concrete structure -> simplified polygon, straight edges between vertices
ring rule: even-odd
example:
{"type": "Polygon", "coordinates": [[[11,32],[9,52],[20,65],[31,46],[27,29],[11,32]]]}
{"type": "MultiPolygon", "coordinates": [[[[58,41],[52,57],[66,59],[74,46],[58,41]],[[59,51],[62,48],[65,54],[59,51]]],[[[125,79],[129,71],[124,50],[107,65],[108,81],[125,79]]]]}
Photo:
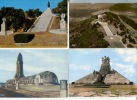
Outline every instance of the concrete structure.
{"type": "Polygon", "coordinates": [[[67,80],[61,80],[60,83],[60,97],[67,97],[68,95],[68,89],[67,80]]]}
{"type": "Polygon", "coordinates": [[[6,85],[7,83],[7,86],[17,85],[16,86],[18,89],[18,84],[23,84],[27,85],[31,84],[40,85],[50,85],[54,84],[55,85],[60,84],[58,83],[58,79],[56,75],[57,74],[53,74],[55,73],[49,71],[45,71],[35,75],[25,77],[23,71],[23,58],[21,53],[20,52],[17,58],[17,60],[16,73],[14,78],[7,81],[6,85]]]}
{"type": "Polygon", "coordinates": [[[20,89],[19,88],[19,83],[17,81],[16,86],[16,90],[20,89]]]}
{"type": "Polygon", "coordinates": [[[113,85],[122,84],[120,85],[125,84],[132,84],[134,83],[123,76],[115,70],[113,70],[115,69],[111,70],[110,62],[110,58],[105,56],[106,57],[102,57],[102,62],[101,67],[99,71],[95,71],[94,69],[93,73],[90,74],[72,83],[77,84],[95,84],[100,83],[104,84],[113,85]]]}
{"type": "Polygon", "coordinates": [[[101,22],[106,22],[107,18],[107,15],[105,14],[102,14],[98,15],[98,21],[101,22]]]}
{"type": "Polygon", "coordinates": [[[36,19],[38,21],[35,21],[35,22],[29,30],[29,31],[34,32],[46,32],[46,31],[51,20],[53,16],[53,15],[50,8],[50,4],[48,1],[48,7],[46,11],[44,11],[44,12],[41,16],[36,19]]]}
{"type": "Polygon", "coordinates": [[[102,26],[105,31],[108,37],[109,36],[113,36],[113,34],[108,26],[107,21],[106,23],[107,19],[107,15],[105,14],[102,14],[98,15],[98,21],[97,22],[102,26]]]}
{"type": "Polygon", "coordinates": [[[22,54],[20,52],[17,58],[16,66],[16,70],[15,79],[19,80],[17,79],[24,77],[23,68],[23,61],[22,54]]]}
{"type": "Polygon", "coordinates": [[[6,18],[2,18],[3,22],[1,25],[1,33],[4,35],[6,35],[6,18]]]}
{"type": "Polygon", "coordinates": [[[11,34],[13,34],[13,31],[6,31],[6,18],[2,18],[3,22],[1,25],[1,30],[0,35],[6,35],[4,36],[11,34]]]}
{"type": "Polygon", "coordinates": [[[61,16],[60,25],[60,29],[50,29],[50,31],[48,32],[55,34],[66,34],[67,33],[66,26],[66,21],[64,20],[65,16],[66,15],[62,13],[61,16]]]}
{"type": "Polygon", "coordinates": [[[64,19],[65,18],[65,14],[62,13],[61,15],[60,26],[60,30],[62,31],[66,31],[66,23],[64,19]]]}

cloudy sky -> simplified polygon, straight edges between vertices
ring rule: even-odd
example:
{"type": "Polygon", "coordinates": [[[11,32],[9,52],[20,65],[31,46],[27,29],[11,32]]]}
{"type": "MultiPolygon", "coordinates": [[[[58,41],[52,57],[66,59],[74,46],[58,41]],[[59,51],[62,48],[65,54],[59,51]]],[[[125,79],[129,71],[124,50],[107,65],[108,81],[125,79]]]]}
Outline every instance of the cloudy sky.
{"type": "Polygon", "coordinates": [[[57,7],[58,3],[62,1],[63,0],[0,0],[0,8],[4,6],[7,7],[12,7],[20,9],[20,8],[26,11],[26,10],[30,9],[34,9],[38,8],[42,11],[45,11],[46,10],[48,1],[50,2],[51,8],[50,6],[51,9],[57,7]]]}
{"type": "Polygon", "coordinates": [[[70,0],[70,3],[137,3],[137,0],[70,0]]]}
{"type": "Polygon", "coordinates": [[[67,79],[68,81],[68,50],[50,50],[30,49],[24,49],[26,50],[20,49],[13,49],[7,50],[3,49],[5,50],[0,50],[0,82],[5,82],[9,79],[13,79],[14,75],[15,77],[16,69],[16,65],[17,57],[19,53],[22,53],[23,59],[24,65],[23,63],[24,69],[24,74],[25,76],[29,76],[32,75],[37,74],[44,71],[49,71],[54,72],[57,76],[59,80],[63,79],[67,79]]]}
{"type": "Polygon", "coordinates": [[[70,74],[69,76],[70,82],[76,81],[76,80],[81,78],[91,73],[95,70],[98,71],[100,70],[101,62],[101,58],[105,56],[109,56],[110,60],[111,69],[115,69],[116,70],[121,74],[127,78],[135,83],[137,83],[137,50],[135,49],[80,49],[71,49],[70,52],[70,68],[69,70],[70,74]]]}

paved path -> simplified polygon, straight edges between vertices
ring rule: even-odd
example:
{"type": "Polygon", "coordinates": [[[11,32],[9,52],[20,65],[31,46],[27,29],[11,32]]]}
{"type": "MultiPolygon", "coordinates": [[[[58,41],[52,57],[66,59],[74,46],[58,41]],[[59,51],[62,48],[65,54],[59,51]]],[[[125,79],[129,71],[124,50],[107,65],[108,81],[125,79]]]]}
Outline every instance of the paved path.
{"type": "Polygon", "coordinates": [[[53,15],[50,8],[46,8],[48,9],[41,15],[39,19],[34,26],[35,27],[31,29],[31,32],[45,32],[46,31],[51,19],[53,15]]]}
{"type": "Polygon", "coordinates": [[[98,22],[101,24],[105,31],[108,37],[109,36],[113,36],[113,34],[108,26],[106,22],[101,23],[103,22],[98,22]]]}
{"type": "Polygon", "coordinates": [[[125,48],[125,47],[122,42],[121,43],[120,37],[113,35],[113,34],[108,26],[109,25],[105,22],[100,22],[99,22],[101,26],[102,24],[102,26],[105,31],[107,35],[105,38],[106,42],[107,40],[108,42],[112,48],[125,48]]]}
{"type": "Polygon", "coordinates": [[[125,48],[125,47],[122,42],[121,43],[120,37],[116,36],[105,36],[104,40],[105,38],[106,42],[107,40],[108,42],[112,48],[125,48]]]}

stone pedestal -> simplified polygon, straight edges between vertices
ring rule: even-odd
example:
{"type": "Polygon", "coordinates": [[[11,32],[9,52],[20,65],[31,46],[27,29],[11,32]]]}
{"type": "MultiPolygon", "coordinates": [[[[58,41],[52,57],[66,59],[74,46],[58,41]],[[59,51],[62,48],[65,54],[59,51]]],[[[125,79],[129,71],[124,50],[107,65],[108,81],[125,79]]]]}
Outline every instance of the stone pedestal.
{"type": "Polygon", "coordinates": [[[65,18],[65,14],[62,13],[61,15],[60,26],[60,31],[66,31],[66,23],[64,19],[65,18]]]}
{"type": "Polygon", "coordinates": [[[60,30],[62,31],[66,31],[66,22],[61,20],[60,23],[60,30]]]}
{"type": "Polygon", "coordinates": [[[16,90],[20,89],[19,88],[19,83],[17,81],[16,86],[16,90]]]}
{"type": "Polygon", "coordinates": [[[61,80],[60,83],[60,97],[63,97],[64,98],[68,96],[68,91],[67,84],[67,80],[61,80]]]}
{"type": "Polygon", "coordinates": [[[6,18],[2,18],[3,22],[1,25],[1,35],[6,35],[6,18]]]}

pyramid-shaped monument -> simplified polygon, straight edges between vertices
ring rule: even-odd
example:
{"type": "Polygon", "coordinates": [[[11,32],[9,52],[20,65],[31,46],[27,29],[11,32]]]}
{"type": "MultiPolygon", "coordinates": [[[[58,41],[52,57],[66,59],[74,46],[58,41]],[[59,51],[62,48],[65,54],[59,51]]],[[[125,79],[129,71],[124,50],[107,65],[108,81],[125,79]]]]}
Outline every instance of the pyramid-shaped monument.
{"type": "Polygon", "coordinates": [[[31,28],[31,32],[46,32],[47,29],[51,20],[53,15],[51,9],[50,8],[50,4],[48,1],[48,7],[41,16],[37,18],[33,25],[33,28],[31,28]]]}
{"type": "Polygon", "coordinates": [[[107,56],[103,57],[102,58],[102,62],[101,67],[99,71],[95,71],[94,69],[93,73],[90,74],[72,83],[77,84],[97,84],[99,83],[104,84],[113,85],[124,84],[122,85],[127,84],[132,84],[134,83],[123,76],[115,70],[113,70],[115,69],[111,70],[110,61],[109,57],[105,57],[107,56]]]}

